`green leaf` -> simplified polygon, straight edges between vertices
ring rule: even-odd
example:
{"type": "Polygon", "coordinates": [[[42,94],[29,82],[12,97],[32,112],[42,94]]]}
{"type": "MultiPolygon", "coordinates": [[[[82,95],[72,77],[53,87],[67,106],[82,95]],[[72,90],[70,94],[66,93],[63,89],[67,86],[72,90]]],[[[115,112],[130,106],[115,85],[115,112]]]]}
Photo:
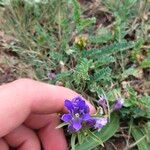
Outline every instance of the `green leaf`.
{"type": "Polygon", "coordinates": [[[131,129],[131,133],[137,143],[138,149],[139,150],[149,150],[150,146],[150,144],[145,140],[147,139],[143,137],[146,137],[143,132],[141,128],[139,127],[134,127],[131,129]]]}
{"type": "Polygon", "coordinates": [[[108,45],[99,49],[94,49],[87,51],[88,50],[83,51],[83,55],[85,56],[92,57],[97,57],[95,58],[99,57],[100,58],[102,56],[106,55],[110,55],[114,53],[116,53],[120,51],[127,50],[134,47],[135,43],[134,45],[134,42],[122,42],[120,43],[114,43],[110,45],[108,45]]]}
{"type": "Polygon", "coordinates": [[[72,134],[71,139],[71,150],[75,150],[75,142],[77,134],[76,136],[76,134],[72,134]]]}
{"type": "Polygon", "coordinates": [[[98,35],[94,36],[90,36],[89,38],[89,42],[95,44],[101,44],[106,43],[114,38],[113,37],[113,36],[111,32],[105,28],[103,28],[98,31],[98,35]]]}
{"type": "Polygon", "coordinates": [[[95,141],[99,143],[100,145],[104,146],[103,143],[103,141],[97,136],[92,132],[89,130],[87,131],[89,132],[87,132],[90,137],[95,141]]]}
{"type": "Polygon", "coordinates": [[[59,74],[56,76],[56,80],[64,80],[68,78],[72,73],[71,71],[65,71],[67,72],[63,72],[59,74]]]}
{"type": "Polygon", "coordinates": [[[104,68],[103,68],[98,71],[93,75],[95,76],[91,78],[92,81],[96,81],[105,80],[106,81],[110,79],[111,71],[112,70],[108,67],[104,68]]]}
{"type": "Polygon", "coordinates": [[[79,144],[82,144],[85,138],[84,133],[85,132],[80,131],[82,132],[77,132],[77,135],[79,144]]]}
{"type": "Polygon", "coordinates": [[[95,68],[105,65],[109,64],[110,63],[115,62],[115,58],[111,56],[102,56],[101,58],[94,63],[95,68]]]}
{"type": "Polygon", "coordinates": [[[122,76],[122,79],[124,79],[131,75],[138,78],[140,75],[139,71],[135,68],[133,67],[131,67],[125,70],[124,71],[121,76],[122,76]]]}
{"type": "MultiPolygon", "coordinates": [[[[111,123],[108,123],[100,132],[96,131],[92,133],[94,134],[104,142],[108,140],[109,138],[113,136],[119,127],[119,117],[117,115],[113,114],[111,117],[110,122],[111,123]]],[[[87,136],[86,140],[84,140],[83,144],[78,144],[75,146],[76,150],[90,150],[94,148],[99,145],[100,145],[99,142],[95,141],[91,136],[87,136]]]]}
{"type": "Polygon", "coordinates": [[[75,79],[75,83],[78,85],[82,82],[89,80],[90,80],[89,74],[89,70],[93,63],[92,60],[89,60],[85,58],[84,57],[78,65],[77,63],[77,65],[74,72],[73,77],[75,79]]]}
{"type": "Polygon", "coordinates": [[[150,143],[150,121],[146,123],[144,128],[145,130],[147,142],[150,143]]]}
{"type": "Polygon", "coordinates": [[[77,27],[78,32],[81,32],[82,30],[96,22],[96,21],[95,17],[91,17],[93,18],[88,18],[80,20],[80,23],[77,27]]]}
{"type": "Polygon", "coordinates": [[[80,17],[81,12],[80,7],[80,6],[77,0],[72,0],[74,9],[74,15],[73,13],[74,20],[77,25],[79,25],[81,20],[80,17]]]}
{"type": "Polygon", "coordinates": [[[64,123],[66,122],[60,124],[55,128],[57,129],[61,128],[67,125],[68,125],[68,123],[64,123]]]}
{"type": "Polygon", "coordinates": [[[140,103],[141,103],[146,106],[148,106],[146,107],[150,109],[150,96],[149,95],[145,95],[140,98],[140,103]]]}
{"type": "Polygon", "coordinates": [[[149,57],[142,61],[140,65],[141,65],[142,68],[146,68],[150,67],[150,55],[149,57]]]}
{"type": "Polygon", "coordinates": [[[10,4],[10,0],[0,0],[0,6],[4,6],[10,4]]]}

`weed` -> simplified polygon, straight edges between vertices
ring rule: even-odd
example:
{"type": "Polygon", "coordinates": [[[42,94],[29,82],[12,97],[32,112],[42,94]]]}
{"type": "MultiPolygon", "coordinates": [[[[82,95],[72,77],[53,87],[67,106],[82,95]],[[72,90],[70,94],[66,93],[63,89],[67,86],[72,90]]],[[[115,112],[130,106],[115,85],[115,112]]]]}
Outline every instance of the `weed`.
{"type": "MultiPolygon", "coordinates": [[[[6,21],[4,25],[5,31],[11,34],[20,41],[14,45],[11,45],[12,50],[18,53],[19,57],[34,68],[38,79],[44,81],[65,86],[70,88],[80,93],[88,99],[94,104],[96,99],[105,92],[110,102],[110,104],[117,95],[123,95],[125,98],[124,108],[119,113],[116,119],[112,118],[111,125],[101,132],[106,134],[100,137],[105,141],[116,133],[110,131],[113,127],[115,132],[119,125],[119,117],[122,121],[127,118],[135,120],[133,126],[139,125],[142,121],[144,127],[148,130],[147,124],[150,117],[149,105],[149,97],[144,89],[137,90],[136,86],[131,84],[131,81],[141,81],[145,83],[148,81],[144,76],[143,69],[147,70],[150,66],[149,61],[149,51],[150,47],[149,38],[149,16],[149,9],[150,3],[146,0],[141,1],[135,0],[128,0],[124,1],[116,0],[105,0],[97,3],[98,11],[105,13],[107,12],[113,19],[107,24],[102,23],[99,25],[99,18],[95,15],[88,17],[86,15],[87,11],[83,9],[77,0],[71,0],[67,1],[63,0],[56,1],[52,0],[33,2],[22,0],[12,0],[3,6],[5,8],[4,17],[6,21]],[[55,75],[50,81],[47,75],[53,73],[55,75]],[[106,130],[108,130],[111,134],[107,135],[106,130]],[[140,123],[139,124],[135,123],[137,119],[140,123]]],[[[140,135],[143,138],[140,131],[131,130],[134,138],[134,139],[141,142],[141,140],[136,137],[140,135]]],[[[94,142],[90,146],[91,149],[98,145],[94,142]]],[[[78,149],[82,149],[84,146],[76,144],[78,149]]],[[[127,147],[132,147],[139,143],[134,144],[130,146],[128,144],[127,147]]],[[[79,138],[83,138],[81,134],[79,138]]],[[[82,144],[85,146],[86,142],[82,144]]],[[[90,136],[88,139],[91,141],[90,136]]]]}

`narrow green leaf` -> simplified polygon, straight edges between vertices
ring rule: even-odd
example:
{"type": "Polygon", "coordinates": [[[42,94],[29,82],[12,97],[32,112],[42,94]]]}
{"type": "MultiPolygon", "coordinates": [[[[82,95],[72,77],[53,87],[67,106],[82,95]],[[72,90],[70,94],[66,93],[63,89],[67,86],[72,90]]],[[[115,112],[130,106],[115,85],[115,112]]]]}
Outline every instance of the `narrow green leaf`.
{"type": "Polygon", "coordinates": [[[108,67],[104,68],[103,68],[99,70],[99,71],[94,74],[94,75],[95,76],[90,79],[94,81],[106,80],[106,81],[110,79],[111,71],[112,70],[108,67]]]}
{"type": "Polygon", "coordinates": [[[77,25],[79,25],[81,20],[80,17],[81,13],[80,6],[77,0],[72,0],[74,8],[74,15],[73,13],[74,20],[77,25]]]}
{"type": "MultiPolygon", "coordinates": [[[[104,142],[108,140],[109,138],[113,136],[119,127],[119,117],[117,115],[113,114],[111,117],[110,121],[100,132],[96,131],[92,134],[94,134],[104,142]]],[[[75,150],[90,150],[95,147],[101,144],[98,143],[100,142],[95,141],[91,136],[87,136],[87,140],[84,140],[83,144],[77,144],[75,148],[77,149],[75,150]]]]}
{"type": "Polygon", "coordinates": [[[95,17],[91,17],[93,18],[88,18],[80,20],[80,23],[77,27],[78,32],[80,32],[86,28],[87,27],[91,25],[96,22],[96,21],[95,17]]]}
{"type": "Polygon", "coordinates": [[[89,130],[87,131],[89,132],[87,132],[90,137],[101,145],[104,146],[103,143],[103,142],[99,137],[89,130]]]}
{"type": "Polygon", "coordinates": [[[144,135],[142,129],[138,127],[135,127],[131,129],[131,133],[137,143],[138,149],[139,150],[149,150],[150,146],[150,145],[146,140],[146,138],[142,138],[146,135],[144,135]],[[140,140],[141,139],[143,140],[140,140]],[[138,141],[140,142],[137,142],[138,141]]]}
{"type": "Polygon", "coordinates": [[[150,67],[150,55],[149,57],[142,61],[140,65],[141,65],[142,68],[146,68],[150,67]]]}
{"type": "Polygon", "coordinates": [[[56,80],[63,80],[69,77],[72,73],[71,71],[66,71],[61,73],[56,76],[56,80]]]}
{"type": "Polygon", "coordinates": [[[113,39],[113,35],[112,34],[109,30],[105,28],[101,28],[98,32],[98,35],[92,36],[89,37],[89,42],[95,44],[101,44],[106,43],[113,39]]]}
{"type": "Polygon", "coordinates": [[[134,47],[135,45],[135,43],[133,42],[123,42],[119,43],[114,43],[110,45],[108,45],[99,49],[93,49],[89,51],[86,51],[88,50],[83,51],[83,55],[85,56],[92,57],[96,57],[97,59],[97,57],[101,58],[99,57],[106,55],[110,55],[114,53],[116,53],[120,51],[127,50],[134,47]]]}
{"type": "Polygon", "coordinates": [[[129,68],[125,70],[124,71],[121,76],[122,76],[122,79],[124,79],[131,75],[137,77],[138,79],[139,75],[139,72],[136,68],[132,67],[129,68]]]}
{"type": "Polygon", "coordinates": [[[72,134],[71,139],[71,150],[75,150],[75,142],[77,134],[76,136],[76,134],[72,134]]]}
{"type": "Polygon", "coordinates": [[[67,125],[68,125],[68,123],[64,123],[66,122],[60,124],[55,128],[57,129],[61,128],[67,125]]]}
{"type": "Polygon", "coordinates": [[[81,132],[78,132],[77,135],[79,144],[82,144],[84,140],[84,134],[81,130],[81,132]]]}
{"type": "Polygon", "coordinates": [[[148,143],[150,143],[150,121],[148,122],[147,122],[144,128],[145,130],[146,136],[146,140],[147,138],[148,143]]]}
{"type": "Polygon", "coordinates": [[[101,58],[97,60],[94,64],[95,68],[105,65],[110,63],[115,62],[115,58],[111,56],[103,56],[105,57],[102,56],[101,58]]]}

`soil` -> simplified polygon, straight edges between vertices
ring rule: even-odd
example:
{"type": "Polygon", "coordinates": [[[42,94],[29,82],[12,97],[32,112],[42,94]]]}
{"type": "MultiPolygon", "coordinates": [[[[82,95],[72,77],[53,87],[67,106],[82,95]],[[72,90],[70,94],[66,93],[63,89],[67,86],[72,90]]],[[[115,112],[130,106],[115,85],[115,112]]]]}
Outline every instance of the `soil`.
{"type": "Polygon", "coordinates": [[[35,74],[31,66],[28,65],[23,62],[15,52],[12,52],[11,48],[8,47],[10,47],[9,44],[13,43],[14,39],[14,38],[10,36],[6,36],[4,32],[0,31],[0,85],[6,83],[13,81],[19,78],[26,78],[24,77],[34,78],[35,74]]]}

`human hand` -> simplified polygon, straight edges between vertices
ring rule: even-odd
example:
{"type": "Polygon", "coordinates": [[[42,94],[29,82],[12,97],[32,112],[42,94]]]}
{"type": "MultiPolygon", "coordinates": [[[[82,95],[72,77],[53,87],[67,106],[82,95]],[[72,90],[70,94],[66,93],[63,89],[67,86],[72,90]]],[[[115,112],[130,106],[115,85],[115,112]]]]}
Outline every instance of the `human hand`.
{"type": "MultiPolygon", "coordinates": [[[[0,86],[0,150],[8,150],[10,145],[12,147],[18,148],[18,150],[40,150],[43,148],[45,150],[67,150],[67,143],[62,129],[56,129],[60,122],[57,113],[65,112],[64,104],[64,100],[72,98],[78,95],[77,93],[69,89],[63,87],[51,85],[43,83],[29,79],[20,79],[5,85],[0,86]],[[42,143],[42,148],[41,147],[40,143],[42,143]]],[[[94,108],[88,103],[86,103],[90,106],[91,112],[94,112],[94,108]]]]}

